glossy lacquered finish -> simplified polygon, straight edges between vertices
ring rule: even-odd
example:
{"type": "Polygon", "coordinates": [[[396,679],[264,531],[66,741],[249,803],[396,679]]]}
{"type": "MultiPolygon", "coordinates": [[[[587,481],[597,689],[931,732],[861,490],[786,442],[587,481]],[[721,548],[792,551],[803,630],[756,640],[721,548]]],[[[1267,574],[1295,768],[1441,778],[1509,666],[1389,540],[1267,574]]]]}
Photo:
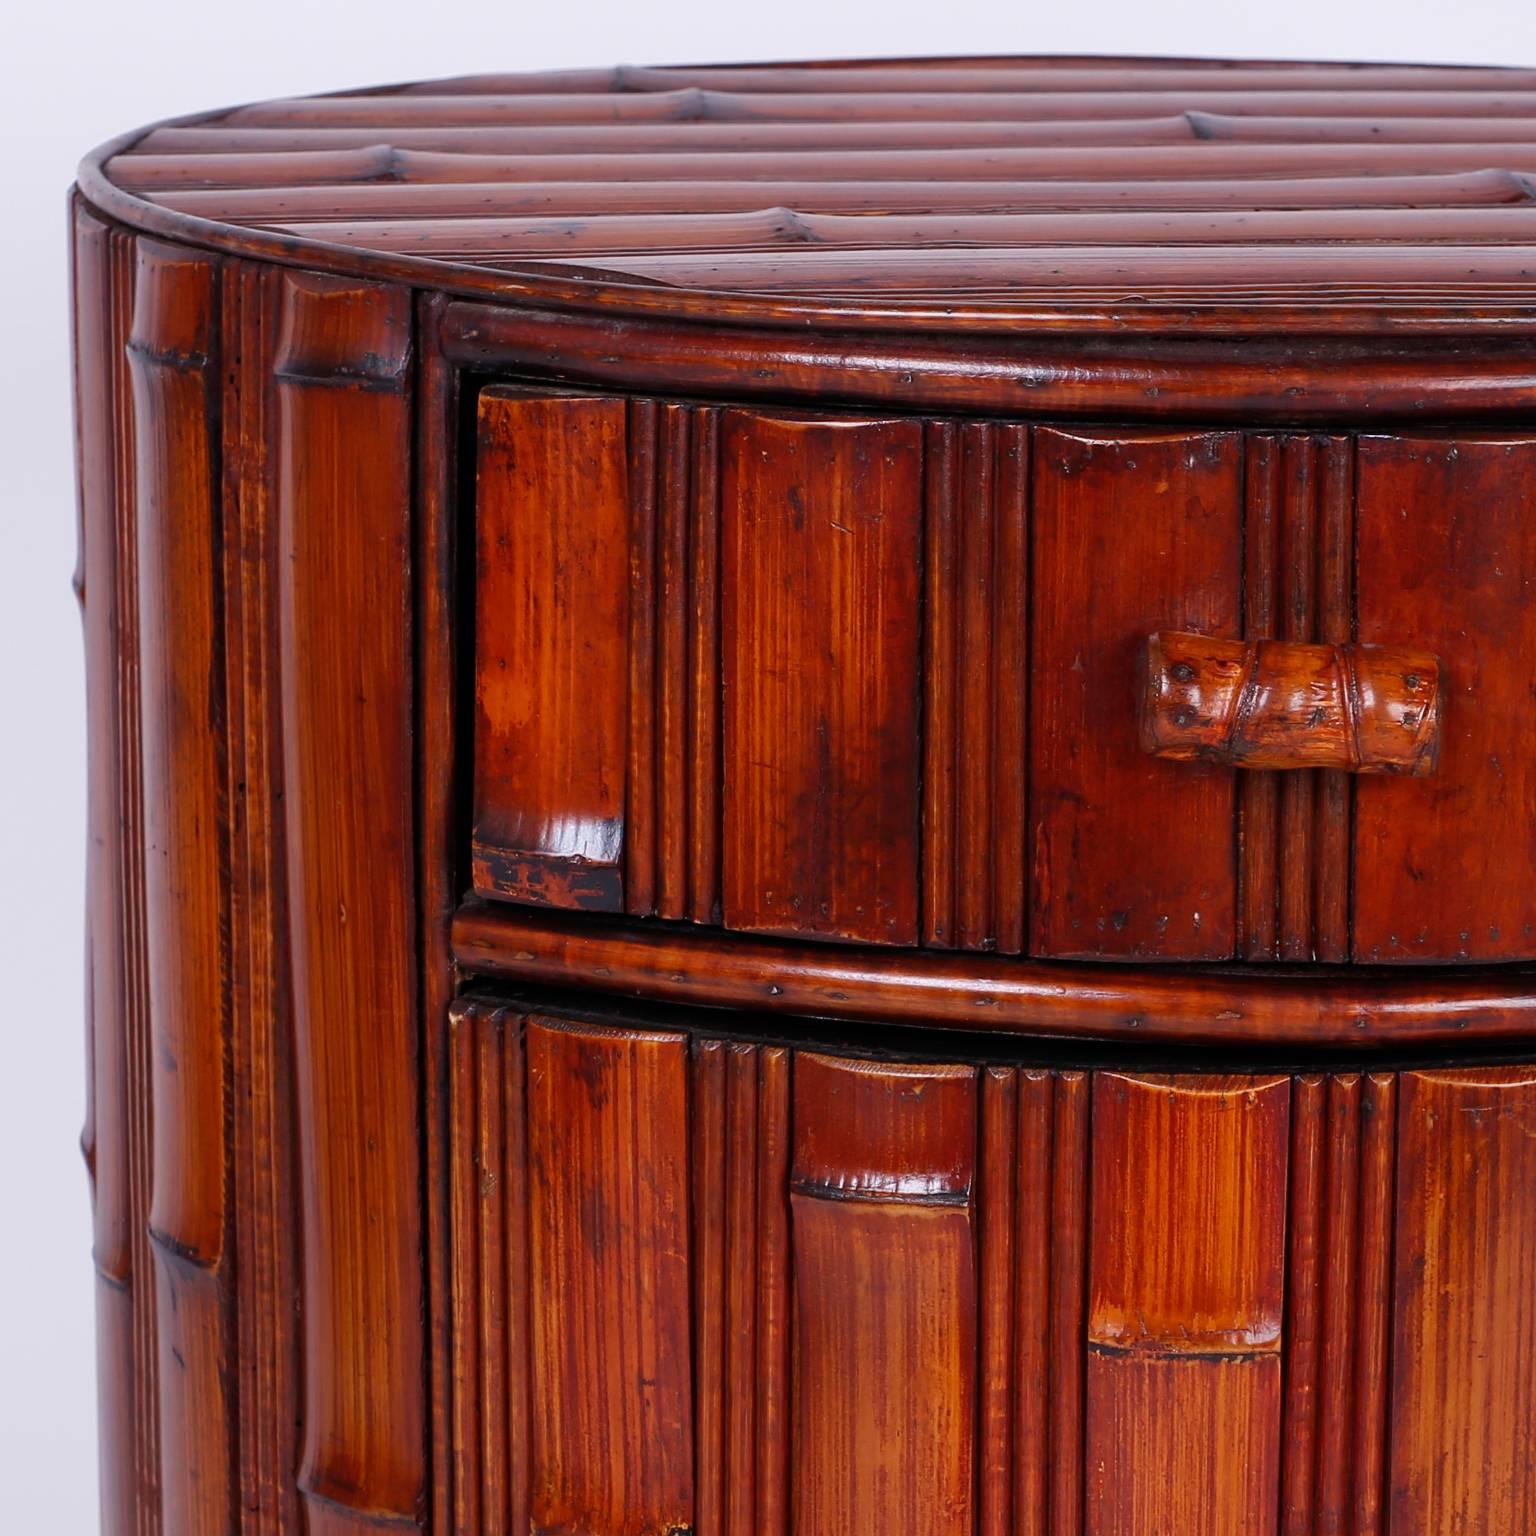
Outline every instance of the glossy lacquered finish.
{"type": "Polygon", "coordinates": [[[655,925],[595,923],[466,901],[451,922],[452,951],[466,970],[544,986],[575,974],[596,991],[629,998],[766,1012],[998,1032],[1010,1036],[1194,1043],[1217,1046],[1323,1046],[1370,1050],[1476,1041],[1524,1041],[1536,1030],[1536,978],[1528,968],[1435,970],[1423,974],[1323,967],[1289,975],[1277,967],[1176,969],[1055,963],[1018,964],[1008,957],[890,952],[876,948],[721,937],[708,944],[655,925]]]}
{"type": "Polygon", "coordinates": [[[126,137],[86,161],[73,210],[81,533],[90,743],[91,1110],[105,1536],[1149,1536],[1456,1536],[1536,1530],[1536,984],[1535,529],[1536,71],[1045,58],[497,75],[243,108],[126,137]]]}
{"type": "Polygon", "coordinates": [[[1535,1093],[1530,1069],[1177,1073],[990,1064],[961,1056],[851,1055],[822,1046],[719,1038],[706,1014],[687,1027],[468,999],[456,1004],[450,1029],[454,1412],[463,1450],[453,1469],[454,1530],[890,1532],[1251,1532],[1521,1530],[1536,1504],[1523,1438],[1536,1411],[1536,1359],[1521,1338],[1488,1352],[1482,1342],[1529,1307],[1535,1093]]]}
{"type": "Polygon", "coordinates": [[[1536,730],[1536,699],[1490,658],[1519,650],[1530,625],[1522,518],[1482,511],[1478,494],[1520,501],[1536,439],[1423,436],[1070,426],[793,409],[491,387],[479,395],[474,887],[481,896],[801,937],[1076,959],[1454,962],[1536,958],[1536,891],[1524,874],[1536,847],[1536,811],[1521,799],[1519,742],[1536,730]],[[1388,585],[1370,553],[1401,562],[1405,514],[1459,561],[1436,583],[1419,565],[1388,585]]]}
{"type": "Polygon", "coordinates": [[[115,231],[81,205],[75,220],[86,631],[92,638],[94,1107],[86,1144],[96,1175],[106,1529],[202,1533],[246,1528],[340,1533],[416,1517],[426,1491],[424,1359],[413,920],[408,574],[410,301],[378,285],[242,265],[115,231]],[[355,635],[342,591],[367,592],[368,621],[355,635]]]}
{"type": "Polygon", "coordinates": [[[1439,660],[1429,653],[1384,646],[1312,645],[1269,640],[1241,642],[1195,634],[1159,632],[1148,638],[1141,706],[1142,746],[1154,755],[1190,761],[1203,759],[1251,769],[1333,768],[1356,773],[1431,774],[1435,770],[1440,731],[1439,660]]]}

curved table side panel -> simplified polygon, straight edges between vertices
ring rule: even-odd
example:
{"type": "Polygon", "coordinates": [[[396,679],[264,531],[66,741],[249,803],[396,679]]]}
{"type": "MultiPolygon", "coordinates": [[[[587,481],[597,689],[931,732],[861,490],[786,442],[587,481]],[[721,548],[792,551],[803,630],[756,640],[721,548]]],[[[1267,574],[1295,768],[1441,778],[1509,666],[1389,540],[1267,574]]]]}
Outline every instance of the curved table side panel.
{"type": "Polygon", "coordinates": [[[234,1529],[244,1509],[262,1536],[298,1530],[300,1492],[314,1533],[422,1525],[427,1478],[411,722],[411,312],[408,294],[370,284],[276,272],[107,229],[82,208],[77,221],[83,553],[92,723],[92,1095],[84,1145],[96,1181],[106,1529],[136,1508],[166,1533],[234,1529]]]}
{"type": "Polygon", "coordinates": [[[224,1366],[232,1313],[226,1086],[228,1055],[227,809],[221,781],[224,709],[218,605],[215,414],[219,271],[211,258],[183,249],[140,240],[128,355],[132,381],[138,536],[139,640],[147,981],[152,1050],[149,1082],[153,1145],[148,1231],[157,1275],[162,1522],[166,1536],[194,1536],[227,1519],[233,1494],[235,1409],[224,1366]]]}
{"type": "Polygon", "coordinates": [[[333,278],[285,273],[279,288],[274,431],[287,855],[289,860],[302,1254],[304,1422],[299,1479],[313,1536],[337,1536],[386,1524],[422,1529],[426,1454],[412,822],[410,557],[412,328],[409,296],[399,290],[333,278]]]}

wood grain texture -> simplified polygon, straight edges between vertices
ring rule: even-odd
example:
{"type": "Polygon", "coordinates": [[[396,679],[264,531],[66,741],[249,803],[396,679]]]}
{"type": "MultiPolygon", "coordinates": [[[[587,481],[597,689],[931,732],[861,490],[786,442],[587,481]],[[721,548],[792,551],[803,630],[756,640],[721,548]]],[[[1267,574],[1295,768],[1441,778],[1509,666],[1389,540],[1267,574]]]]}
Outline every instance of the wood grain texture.
{"type": "Polygon", "coordinates": [[[625,840],[626,911],[710,923],[719,917],[720,774],[719,499],[718,410],[679,404],[637,400],[630,405],[631,530],[628,743],[630,768],[629,827],[625,840]]]}
{"type": "Polygon", "coordinates": [[[1019,1087],[1016,1073],[1005,1067],[989,1067],[980,1074],[975,1190],[979,1257],[977,1276],[977,1379],[976,1442],[977,1484],[972,1528],[983,1536],[995,1536],[1012,1531],[1016,1419],[1013,1380],[1015,1349],[1015,1258],[1019,1201],[1018,1175],[1019,1087]]]}
{"type": "Polygon", "coordinates": [[[910,421],[823,420],[728,410],[721,417],[723,772],[722,910],[731,928],[911,944],[918,935],[918,634],[921,507],[919,427],[910,421]]]}
{"type": "Polygon", "coordinates": [[[1536,1428],[1536,1367],[1526,1346],[1532,1309],[1532,1181],[1536,1176],[1536,1080],[1527,1068],[1412,1072],[1404,1075],[1400,1092],[1391,1386],[1390,1530],[1419,1530],[1430,1536],[1477,1530],[1521,1530],[1536,1519],[1536,1480],[1529,1451],[1536,1428]]]}
{"type": "Polygon", "coordinates": [[[276,608],[277,540],[272,501],[270,437],[276,285],[270,272],[254,264],[230,263],[222,271],[221,354],[227,361],[221,406],[222,520],[220,527],[226,717],[225,803],[228,807],[230,850],[229,893],[230,1074],[233,1228],[238,1339],[239,1461],[242,1528],[260,1536],[287,1536],[298,1529],[295,1414],[299,1369],[295,1312],[298,1295],[289,971],[283,940],[288,910],[282,815],[281,712],[276,608]]]}
{"type": "Polygon", "coordinates": [[[1388,1388],[1391,1273],[1395,1240],[1393,1202],[1397,1163],[1395,1137],[1399,1077],[1390,1073],[1371,1073],[1364,1082],[1360,1172],[1361,1192],[1361,1256],[1358,1284],[1361,1299],[1354,1370],[1355,1388],[1353,1482],[1355,1529],[1363,1536],[1378,1536],[1386,1524],[1386,1471],[1389,1453],[1388,1388]]]}
{"type": "MultiPolygon", "coordinates": [[[[1345,1530],[1372,1533],[1385,1531],[1388,1321],[1391,1307],[1397,1080],[1393,1074],[1343,1074],[1299,1076],[1293,1086],[1287,1287],[1285,1432],[1280,1529],[1287,1536],[1345,1530]]],[[[1420,1192],[1400,1191],[1396,1198],[1417,1199],[1420,1192]]]]}
{"type": "Polygon", "coordinates": [[[1284,1431],[1282,1443],[1280,1536],[1312,1536],[1319,1433],[1321,1282],[1327,1239],[1324,1223],[1323,1189],[1328,1083],[1320,1074],[1303,1074],[1292,1080],[1290,1168],[1288,1199],[1285,1340],[1284,1431]]]}
{"type": "Polygon", "coordinates": [[[756,1426],[758,1403],[755,1385],[759,1318],[756,1293],[760,1248],[756,1207],[760,1133],[757,1053],[745,1045],[732,1045],[728,1062],[728,1174],[726,1219],[728,1249],[725,1257],[724,1300],[727,1332],[724,1397],[725,1446],[721,1469],[728,1474],[723,1515],[725,1531],[746,1533],[755,1528],[757,1508],[756,1426]]]}
{"type": "Polygon", "coordinates": [[[1049,1392],[1047,1491],[1048,1529],[1052,1536],[1068,1536],[1083,1528],[1086,1506],[1086,1365],[1085,1361],[1087,1278],[1090,1259],[1091,1080],[1087,1072],[1061,1072],[1055,1081],[1051,1136],[1050,1228],[1047,1243],[1049,1270],[1049,1315],[1046,1338],[1049,1392]]]}
{"type": "MultiPolygon", "coordinates": [[[[1279,859],[1281,781],[1269,773],[1241,774],[1238,781],[1238,920],[1237,953],[1244,959],[1264,960],[1278,957],[1282,946],[1280,927],[1282,884],[1290,879],[1290,869],[1279,859]]],[[[1245,438],[1242,627],[1247,638],[1276,635],[1282,568],[1281,544],[1283,455],[1276,435],[1255,432],[1245,438]]]]}
{"type": "Polygon", "coordinates": [[[933,423],[925,436],[925,594],[923,846],[924,942],[930,945],[1017,953],[1023,948],[1026,919],[1025,746],[1029,460],[1029,430],[1019,425],[933,423]]]}
{"type": "Polygon", "coordinates": [[[976,1078],[970,1068],[875,1065],[801,1054],[795,1068],[795,1149],[791,1172],[796,1282],[796,1529],[814,1536],[866,1529],[910,1533],[958,1533],[970,1530],[974,1471],[977,1303],[972,1196],[976,1152],[976,1078]]]}
{"type": "Polygon", "coordinates": [[[693,1418],[688,1204],[687,1041],[682,1035],[562,1026],[540,1017],[527,1024],[531,1326],[534,1461],[530,1514],[535,1529],[552,1532],[612,1531],[618,1536],[643,1536],[692,1526],[693,1418]]]}
{"type": "MultiPolygon", "coordinates": [[[[1335,773],[1323,772],[1316,780],[1313,805],[1311,879],[1306,885],[1300,875],[1285,877],[1298,891],[1282,905],[1292,911],[1302,905],[1301,890],[1310,895],[1310,944],[1306,943],[1301,925],[1291,918],[1282,939],[1282,956],[1338,963],[1350,953],[1350,879],[1354,781],[1335,773]]],[[[1348,438],[1330,437],[1319,444],[1317,566],[1316,639],[1338,646],[1355,639],[1355,443],[1348,438]]]]}
{"type": "Polygon", "coordinates": [[[148,1007],[154,1046],[149,1108],[155,1135],[148,1233],[155,1252],[159,1346],[162,1530],[182,1536],[227,1526],[233,1514],[235,1414],[224,1364],[230,1345],[230,1213],[227,1201],[228,916],[224,886],[228,829],[218,742],[224,731],[215,504],[218,477],[213,390],[218,353],[218,272],[212,261],[175,248],[142,241],[138,246],[133,322],[128,344],[134,403],[137,514],[148,1007]]]}
{"type": "Polygon", "coordinates": [[[1530,809],[1536,788],[1525,754],[1511,747],[1531,730],[1532,702],[1526,681],[1536,641],[1530,594],[1536,538],[1523,511],[1526,490],[1536,469],[1536,440],[1465,435],[1457,438],[1365,436],[1359,444],[1357,594],[1359,639],[1373,643],[1412,624],[1413,642],[1443,658],[1446,720],[1436,778],[1410,787],[1381,784],[1357,787],[1353,916],[1355,958],[1371,962],[1506,960],[1536,956],[1536,907],[1526,875],[1536,848],[1536,818],[1530,809]],[[1414,507],[1434,507],[1435,517],[1418,522],[1413,538],[1402,537],[1405,512],[1414,507]]]}
{"type": "MultiPolygon", "coordinates": [[[[627,597],[622,621],[609,624],[613,635],[626,630],[622,649],[615,648],[610,636],[608,656],[595,649],[590,658],[603,675],[603,687],[612,696],[622,685],[627,733],[622,739],[626,756],[628,826],[615,829],[624,842],[613,850],[622,857],[627,886],[622,899],[633,910],[643,913],[655,912],[658,869],[658,743],[663,739],[658,723],[657,589],[659,573],[657,544],[658,492],[658,403],[639,398],[629,402],[593,401],[597,409],[620,407],[628,426],[629,450],[625,462],[609,467],[627,480],[629,504],[624,524],[627,535],[627,597]]],[[[619,553],[592,545],[599,557],[607,556],[611,573],[619,553]]],[[[606,601],[613,604],[618,592],[610,585],[606,601]]]]}
{"type": "Polygon", "coordinates": [[[1279,1342],[1284,1289],[1284,1249],[1289,1089],[1287,1079],[1214,1076],[1184,1081],[1170,1077],[1134,1077],[1102,1071],[1095,1076],[1093,1119],[1096,1152],[1093,1193],[1096,1239],[1090,1281],[1090,1337],[1106,1349],[1163,1354],[1271,1351],[1279,1342]]]}
{"type": "MultiPolygon", "coordinates": [[[[1061,1442],[1052,1432],[1053,1414],[1059,1401],[1070,1430],[1078,1430],[1078,1444],[1069,1446],[1068,1467],[1081,1469],[1081,1398],[1052,1380],[1052,1278],[1057,1233],[1061,1249],[1083,1259],[1082,1202],[1077,1199],[1058,1209],[1052,1194],[1061,1183],[1053,1177],[1056,1082],[1052,1073],[1001,1069],[987,1072],[982,1127],[992,1142],[1007,1135],[995,1122],[1011,1095],[1018,1102],[1009,1169],[1014,1216],[1007,1316],[1012,1325],[1012,1358],[1007,1362],[1009,1398],[1005,1412],[994,1411],[989,1425],[990,1393],[983,1398],[981,1520],[996,1525],[990,1489],[1003,1426],[1011,1416],[1007,1469],[1011,1495],[1009,1513],[1019,1536],[1044,1536],[1050,1528],[1053,1454],[1061,1442]]],[[[983,1244],[983,1371],[992,1367],[990,1345],[1003,1318],[995,1300],[994,1256],[1008,1243],[997,1219],[1006,1215],[1006,1204],[997,1196],[991,1147],[983,1144],[984,1178],[980,1191],[983,1244]]],[[[1082,1285],[1075,1286],[1075,1298],[1081,1301],[1082,1285]]]]}
{"type": "Polygon", "coordinates": [[[1164,626],[1234,636],[1240,620],[1241,442],[1229,434],[1074,433],[1041,428],[1035,433],[1030,790],[1032,853],[1032,954],[1193,960],[1226,958],[1233,952],[1235,931],[1234,792],[1231,777],[1218,769],[1171,764],[1145,757],[1136,765],[1138,651],[1146,635],[1164,626]]]}
{"type": "Polygon", "coordinates": [[[689,517],[687,539],[691,589],[686,630],[686,682],[682,689],[688,723],[686,738],[687,910],[695,922],[716,923],[720,920],[720,861],[721,705],[718,684],[721,652],[719,582],[720,544],[719,521],[719,413],[699,411],[691,417],[689,517]]]}
{"type": "MultiPolygon", "coordinates": [[[[1250,641],[1273,640],[1342,646],[1354,640],[1353,541],[1354,439],[1262,433],[1248,435],[1244,548],[1244,634],[1250,641]]],[[[1353,783],[1335,770],[1289,768],[1283,776],[1245,774],[1239,782],[1241,919],[1239,953],[1246,959],[1344,961],[1349,954],[1350,819],[1353,783]]]]}
{"type": "Polygon", "coordinates": [[[725,1529],[726,1491],[730,1483],[727,1432],[727,1306],[725,1285],[714,1279],[727,1274],[728,1210],[727,1068],[730,1058],[724,1040],[697,1041],[690,1065],[690,1134],[691,1254],[698,1271],[694,1294],[693,1332],[695,1364],[694,1395],[695,1408],[694,1529],[701,1536],[719,1536],[725,1529]]]}
{"type": "Polygon", "coordinates": [[[795,1376],[791,1199],[793,1146],[791,1141],[792,1057],[783,1046],[762,1051],[759,1096],[760,1133],[757,1202],[757,1216],[761,1238],[758,1287],[759,1326],[756,1371],[760,1407],[756,1428],[757,1456],[758,1530],[765,1536],[788,1536],[793,1526],[794,1492],[792,1454],[795,1430],[790,1406],[795,1376]]]}
{"type": "Polygon", "coordinates": [[[652,401],[486,390],[479,399],[474,881],[482,893],[535,904],[713,921],[719,916],[720,768],[718,412],[652,401]]]}
{"type": "MultiPolygon", "coordinates": [[[[687,691],[689,678],[688,607],[689,457],[687,443],[690,416],[684,407],[665,406],[658,412],[657,433],[661,450],[656,492],[655,583],[656,631],[654,641],[656,679],[654,700],[657,755],[662,761],[684,764],[687,748],[687,691]]],[[[656,910],[661,917],[680,918],[687,908],[688,827],[686,785],[682,775],[664,780],[659,773],[656,788],[656,910]]],[[[713,680],[706,674],[705,687],[713,680]]]]}
{"type": "Polygon", "coordinates": [[[522,1016],[514,1010],[455,1002],[449,1019],[448,1086],[451,1146],[448,1150],[451,1313],[451,1352],[448,1439],[452,1452],[449,1492],[451,1531],[503,1536],[529,1529],[531,1471],[529,1228],[526,1089],[522,1016]]]}
{"type": "Polygon", "coordinates": [[[1286,1078],[1210,1078],[1195,1082],[1100,1073],[1094,1080],[1092,1226],[1089,1279],[1087,1400],[1088,1530],[1098,1534],[1173,1529],[1239,1533],[1275,1530],[1281,1442],[1281,1366],[1290,1085],[1286,1078]]]}
{"type": "MultiPolygon", "coordinates": [[[[667,1466],[699,1532],[787,1531],[790,1509],[812,1528],[914,1528],[1000,1529],[1029,1533],[1164,1529],[1387,1532],[1389,1416],[1404,1413],[1398,1382],[1449,1354],[1415,1355],[1392,1308],[1419,1271],[1401,1244],[1416,1222],[1446,1220],[1446,1253],[1462,1253],[1450,1210],[1399,1154],[1396,1075],[1158,1076],[848,1058],[797,1048],[547,1014],[531,1018],[525,1059],[523,1008],[476,1000],[455,1004],[451,1025],[456,1530],[522,1530],[529,1467],[574,1439],[538,1430],[553,1402],[622,1422],[619,1453],[581,1461],[591,1489],[623,1466],[646,1468],[605,1516],[609,1529],[671,1530],[647,1494],[667,1466]],[[671,1328],[678,1341],[659,1374],[601,1371],[573,1398],[569,1352],[582,1340],[643,1341],[671,1328]],[[592,1243],[631,1178],[641,1207],[668,1198],[669,1211],[592,1243]],[[639,1429],[657,1391],[691,1415],[693,1432],[644,1440],[639,1429]],[[611,1268],[626,1260],[678,1268],[672,1285],[614,1280],[611,1268]],[[553,1330],[540,1351],[538,1310],[558,1303],[594,1318],[553,1330]],[[629,1127],[600,1156],[592,1116],[629,1127]]],[[[1528,1087],[1523,1069],[1422,1075],[1458,1085],[1528,1087]]],[[[1483,1486],[1462,1477],[1446,1506],[1472,1512],[1483,1486]]],[[[1433,1388],[1415,1388],[1418,1414],[1455,1412],[1433,1388]]],[[[1450,1318],[1444,1289],[1421,1302],[1450,1318]]],[[[1423,1118],[1402,1128],[1426,1144],[1423,1118]]]]}
{"type": "Polygon", "coordinates": [[[119,577],[117,607],[126,640],[120,654],[119,743],[124,781],[123,818],[128,866],[125,890],[125,939],[128,957],[129,1059],[129,1100],[133,1107],[130,1186],[135,1220],[133,1270],[141,1279],[133,1295],[138,1375],[133,1433],[140,1459],[139,1517],[152,1529],[161,1522],[161,1440],[158,1405],[158,1288],[153,1281],[154,1258],[148,1222],[153,1176],[152,1062],[154,1046],[149,1004],[142,698],[138,632],[139,622],[137,471],[129,350],[138,264],[138,240],[124,235],[114,241],[114,290],[119,304],[120,344],[113,358],[113,391],[118,413],[115,445],[119,491],[119,577]]]}
{"type": "Polygon", "coordinates": [[[623,908],[622,840],[625,825],[630,513],[625,403],[618,400],[523,396],[491,390],[480,395],[476,538],[482,600],[477,606],[476,820],[474,834],[475,889],[548,904],[612,911],[623,908]]]}
{"type": "Polygon", "coordinates": [[[1148,638],[1141,714],[1143,747],[1152,754],[1178,761],[1208,761],[1250,769],[1297,770],[1331,768],[1347,772],[1427,776],[1435,770],[1440,726],[1439,659],[1426,652],[1390,646],[1316,645],[1270,640],[1238,641],[1161,631],[1148,638]]]}
{"type": "Polygon", "coordinates": [[[1322,1427],[1319,1436],[1313,1518],[1323,1530],[1351,1522],[1350,1469],[1353,1459],[1354,1383],[1352,1369],[1359,1326],[1360,1158],[1362,1083],[1358,1074],[1332,1077],[1328,1084],[1328,1154],[1324,1200],[1326,1241],[1321,1291],[1322,1321],[1320,1374],[1322,1427]]]}
{"type": "Polygon", "coordinates": [[[446,1155],[449,1113],[449,1032],[445,1023],[457,981],[449,947],[452,912],[461,894],[461,866],[473,809],[460,792],[464,747],[457,724],[467,712],[458,683],[468,670],[469,637],[454,620],[460,604],[460,570],[471,562],[455,512],[473,461],[462,450],[464,395],[458,373],[441,352],[442,295],[417,295],[415,321],[418,352],[415,460],[416,498],[414,553],[417,572],[414,615],[418,639],[416,768],[419,802],[417,842],[421,960],[420,1018],[423,1084],[429,1412],[431,1447],[430,1528],[449,1529],[455,1478],[452,1462],[452,1333],[449,1302],[450,1172],[446,1155]]]}
{"type": "MultiPolygon", "coordinates": [[[[444,1303],[450,1312],[453,1343],[451,1420],[453,1529],[458,1532],[481,1528],[484,1492],[480,1463],[491,1458],[490,1446],[482,1443],[481,1417],[491,1404],[481,1391],[480,1364],[484,1343],[480,1322],[482,1305],[489,1317],[506,1310],[505,1273],[485,1271],[480,1243],[480,1225],[496,1223],[500,1213],[494,1205],[482,1204],[481,1190],[491,1183],[501,1159],[496,1159],[489,1180],[481,1172],[482,1149],[478,1138],[479,1088],[484,1066],[480,1039],[482,1011],[455,1003],[449,1013],[448,1113],[441,1131],[448,1138],[450,1255],[450,1292],[444,1303]]],[[[515,1050],[521,1055],[521,1022],[515,1028],[515,1050]]],[[[505,1429],[512,1435],[519,1426],[510,1412],[505,1429]]],[[[493,1426],[489,1439],[499,1446],[500,1436],[493,1426]]],[[[523,1174],[525,1159],[518,1159],[516,1178],[523,1174]]],[[[495,1045],[500,1045],[500,1030],[495,1030],[495,1045]]],[[[490,1016],[484,1023],[494,1029],[490,1016]]]]}
{"type": "MultiPolygon", "coordinates": [[[[1291,644],[1311,639],[1315,631],[1320,596],[1315,565],[1319,520],[1319,477],[1315,442],[1296,436],[1287,436],[1279,447],[1278,560],[1276,575],[1277,636],[1291,644]]],[[[1280,950],[1283,955],[1299,959],[1307,955],[1313,890],[1311,875],[1315,849],[1313,814],[1318,787],[1315,773],[1287,773],[1277,786],[1276,828],[1277,886],[1280,950]]]]}
{"type": "Polygon", "coordinates": [[[304,1420],[299,1479],[311,1536],[339,1536],[383,1524],[420,1530],[426,1481],[418,1097],[412,829],[409,542],[411,314],[405,295],[389,289],[291,273],[281,280],[274,372],[286,842],[293,891],[288,938],[292,963],[302,1251],[304,1420]]]}

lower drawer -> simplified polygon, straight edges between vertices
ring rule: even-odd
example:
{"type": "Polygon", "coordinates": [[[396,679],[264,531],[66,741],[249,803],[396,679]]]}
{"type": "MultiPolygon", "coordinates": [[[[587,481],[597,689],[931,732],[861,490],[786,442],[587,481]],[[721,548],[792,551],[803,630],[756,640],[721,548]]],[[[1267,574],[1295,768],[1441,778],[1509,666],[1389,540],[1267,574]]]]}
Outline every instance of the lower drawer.
{"type": "Polygon", "coordinates": [[[1411,1536],[1536,1529],[1536,1333],[1536,1068],[1387,1072],[1175,1074],[944,1059],[873,1059],[817,1045],[789,1046],[466,1000],[452,1016],[451,1182],[456,1530],[652,1536],[659,1532],[936,1535],[990,1531],[1213,1535],[1348,1529],[1411,1536]]]}

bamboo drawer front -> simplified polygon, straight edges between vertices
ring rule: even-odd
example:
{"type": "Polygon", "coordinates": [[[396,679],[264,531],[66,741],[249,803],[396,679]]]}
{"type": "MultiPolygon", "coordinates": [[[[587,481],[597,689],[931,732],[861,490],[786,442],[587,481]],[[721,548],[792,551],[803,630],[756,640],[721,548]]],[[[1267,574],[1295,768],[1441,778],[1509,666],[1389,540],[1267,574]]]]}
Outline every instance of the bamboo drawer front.
{"type": "Polygon", "coordinates": [[[1145,60],[997,59],[508,73],[249,106],[128,134],[85,160],[71,207],[83,613],[88,668],[90,1105],[84,1141],[95,1206],[103,1536],[1159,1536],[1456,1536],[1536,1530],[1536,686],[1536,70],[1145,60]]]}
{"type": "Polygon", "coordinates": [[[715,407],[490,388],[479,397],[474,885],[480,895],[551,906],[682,919],[744,931],[1069,958],[1435,962],[1536,958],[1536,811],[1507,745],[1536,735],[1536,696],[1486,675],[1487,657],[1536,657],[1525,512],[1536,488],[1536,439],[1081,428],[715,407]],[[1251,732],[1273,712],[1296,723],[1268,752],[1148,752],[1138,699],[1148,646],[1164,629],[1303,645],[1371,636],[1330,674],[1286,672],[1283,653],[1263,675],[1264,699],[1230,697],[1251,732]],[[1405,553],[1401,523],[1421,508],[1423,555],[1405,553]],[[1410,641],[1395,675],[1368,669],[1410,641]],[[553,459],[566,473],[527,480],[553,459]]]}

